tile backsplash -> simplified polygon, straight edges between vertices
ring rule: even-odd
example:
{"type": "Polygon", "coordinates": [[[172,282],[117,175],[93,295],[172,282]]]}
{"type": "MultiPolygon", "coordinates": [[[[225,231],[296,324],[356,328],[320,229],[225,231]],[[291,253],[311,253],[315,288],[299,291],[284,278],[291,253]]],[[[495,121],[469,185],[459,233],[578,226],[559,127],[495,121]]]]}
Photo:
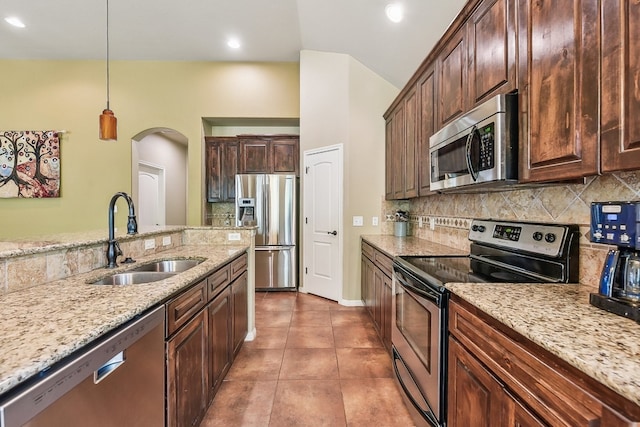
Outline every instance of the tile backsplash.
{"type": "MultiPolygon", "coordinates": [[[[580,283],[592,286],[597,286],[601,268],[608,246],[589,243],[590,203],[596,201],[624,201],[640,199],[640,171],[631,171],[586,178],[583,184],[554,185],[509,191],[491,192],[472,194],[442,194],[403,201],[383,201],[382,217],[393,214],[398,210],[408,210],[410,214],[409,234],[460,249],[469,249],[468,230],[471,218],[487,218],[557,223],[568,223],[579,224],[581,233],[580,246],[580,283]],[[434,229],[429,226],[433,221],[434,229]]],[[[393,222],[387,221],[382,224],[382,234],[393,234],[393,222]]]]}

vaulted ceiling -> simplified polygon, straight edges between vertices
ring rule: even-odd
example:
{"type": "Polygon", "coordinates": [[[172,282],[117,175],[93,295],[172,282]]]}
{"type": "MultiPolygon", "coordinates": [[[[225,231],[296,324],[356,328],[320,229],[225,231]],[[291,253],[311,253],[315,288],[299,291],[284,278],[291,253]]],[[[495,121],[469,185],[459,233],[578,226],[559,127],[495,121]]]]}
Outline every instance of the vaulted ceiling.
{"type": "MultiPolygon", "coordinates": [[[[305,49],[348,54],[399,88],[404,85],[464,5],[464,0],[394,0],[403,4],[406,17],[398,24],[386,19],[384,9],[389,0],[109,0],[110,58],[116,60],[222,61],[299,61],[299,51],[305,49]],[[236,37],[243,44],[238,50],[230,49],[226,44],[229,37],[236,37]]],[[[0,59],[104,59],[106,55],[106,0],[3,0],[0,5],[0,59]],[[15,28],[3,21],[8,16],[17,16],[26,24],[26,28],[15,28]]]]}

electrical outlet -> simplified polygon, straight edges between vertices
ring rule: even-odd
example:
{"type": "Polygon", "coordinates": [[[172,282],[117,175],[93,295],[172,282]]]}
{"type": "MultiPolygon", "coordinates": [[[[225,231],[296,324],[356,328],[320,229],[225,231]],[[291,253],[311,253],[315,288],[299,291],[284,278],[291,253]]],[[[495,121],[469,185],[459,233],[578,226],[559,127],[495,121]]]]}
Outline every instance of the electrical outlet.
{"type": "Polygon", "coordinates": [[[377,216],[373,216],[375,217],[372,217],[372,226],[378,226],[379,222],[379,218],[377,216]]]}
{"type": "Polygon", "coordinates": [[[419,216],[418,221],[419,228],[422,228],[423,226],[423,220],[422,216],[419,216]]]}
{"type": "Polygon", "coordinates": [[[363,226],[364,222],[363,220],[363,216],[353,216],[353,226],[363,226]]]}
{"type": "Polygon", "coordinates": [[[435,218],[429,218],[429,224],[430,230],[435,230],[435,218]]]}
{"type": "Polygon", "coordinates": [[[164,236],[162,240],[162,244],[163,246],[167,246],[171,244],[172,240],[171,241],[171,236],[164,236]]]}
{"type": "Polygon", "coordinates": [[[228,240],[231,241],[240,241],[241,239],[240,233],[228,233],[228,240]]]}
{"type": "Polygon", "coordinates": [[[145,240],[144,241],[144,248],[145,250],[154,249],[155,247],[155,239],[147,239],[145,240]]]}

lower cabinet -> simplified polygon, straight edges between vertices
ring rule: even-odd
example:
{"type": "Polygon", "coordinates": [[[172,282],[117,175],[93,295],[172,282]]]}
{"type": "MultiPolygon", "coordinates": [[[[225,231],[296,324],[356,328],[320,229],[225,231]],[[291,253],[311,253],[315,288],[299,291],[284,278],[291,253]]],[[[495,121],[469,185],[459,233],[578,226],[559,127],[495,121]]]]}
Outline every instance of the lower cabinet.
{"type": "Polygon", "coordinates": [[[232,347],[232,307],[231,290],[228,286],[208,305],[209,349],[209,401],[213,400],[215,394],[222,382],[231,365],[233,356],[232,347]]]}
{"type": "Polygon", "coordinates": [[[233,329],[233,351],[234,355],[238,353],[246,336],[248,327],[247,315],[248,309],[247,303],[248,291],[248,285],[247,274],[246,272],[233,282],[231,286],[231,291],[233,303],[233,329]]]}
{"type": "Polygon", "coordinates": [[[640,425],[640,407],[622,397],[501,323],[475,307],[459,299],[453,295],[449,305],[448,406],[448,427],[478,427],[482,426],[501,427],[530,426],[590,426],[631,427],[640,425]]]}
{"type": "Polygon", "coordinates": [[[230,367],[246,336],[248,322],[246,253],[214,271],[205,279],[187,289],[166,304],[167,319],[166,330],[166,394],[167,426],[172,427],[195,426],[199,425],[230,367]],[[244,263],[244,269],[236,268],[244,263]]]}
{"type": "Polygon", "coordinates": [[[385,254],[368,244],[364,242],[362,244],[361,297],[366,308],[371,316],[375,327],[386,349],[391,351],[392,307],[392,259],[385,254]]]}
{"type": "Polygon", "coordinates": [[[201,311],[167,342],[167,387],[168,425],[177,427],[198,425],[202,420],[208,405],[208,354],[207,315],[206,311],[201,311]]]}

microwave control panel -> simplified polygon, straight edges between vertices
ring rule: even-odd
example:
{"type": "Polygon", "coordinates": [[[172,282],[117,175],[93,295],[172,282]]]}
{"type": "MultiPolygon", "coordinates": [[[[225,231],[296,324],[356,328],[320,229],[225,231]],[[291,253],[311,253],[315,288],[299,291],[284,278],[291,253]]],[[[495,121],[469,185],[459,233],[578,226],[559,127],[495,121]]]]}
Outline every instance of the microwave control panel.
{"type": "Polygon", "coordinates": [[[494,134],[495,134],[494,129],[495,124],[493,122],[477,129],[479,136],[479,155],[478,170],[480,171],[493,169],[495,165],[494,134]]]}
{"type": "Polygon", "coordinates": [[[619,246],[629,248],[640,249],[640,202],[592,202],[591,209],[590,240],[593,242],[619,246]]]}

